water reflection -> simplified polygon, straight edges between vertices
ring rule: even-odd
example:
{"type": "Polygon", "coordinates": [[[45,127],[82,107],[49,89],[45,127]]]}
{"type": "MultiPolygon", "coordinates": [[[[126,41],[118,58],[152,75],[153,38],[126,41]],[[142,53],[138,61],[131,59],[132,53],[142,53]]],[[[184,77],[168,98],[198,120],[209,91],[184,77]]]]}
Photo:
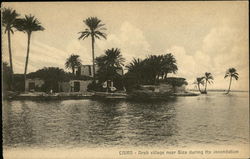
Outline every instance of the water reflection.
{"type": "Polygon", "coordinates": [[[17,147],[23,146],[42,147],[79,147],[120,146],[128,146],[132,145],[137,146],[175,146],[201,143],[224,144],[234,144],[235,142],[248,143],[248,127],[246,127],[248,118],[248,98],[240,96],[222,96],[218,97],[211,95],[206,96],[175,98],[162,102],[133,102],[112,100],[104,101],[80,100],[50,101],[19,101],[5,102],[3,109],[3,140],[4,146],[17,147]],[[241,115],[241,119],[237,118],[241,115]]]}

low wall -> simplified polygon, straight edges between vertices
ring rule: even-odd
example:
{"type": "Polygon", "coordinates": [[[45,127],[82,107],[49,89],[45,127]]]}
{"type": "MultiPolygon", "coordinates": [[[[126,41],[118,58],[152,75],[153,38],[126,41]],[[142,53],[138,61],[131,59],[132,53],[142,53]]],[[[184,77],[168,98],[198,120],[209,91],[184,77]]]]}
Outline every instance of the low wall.
{"type": "Polygon", "coordinates": [[[143,85],[139,86],[142,88],[140,89],[146,92],[154,92],[158,93],[156,92],[163,93],[178,93],[185,92],[186,90],[186,89],[185,85],[179,86],[181,87],[175,86],[173,86],[169,84],[162,84],[158,85],[143,85]]]}

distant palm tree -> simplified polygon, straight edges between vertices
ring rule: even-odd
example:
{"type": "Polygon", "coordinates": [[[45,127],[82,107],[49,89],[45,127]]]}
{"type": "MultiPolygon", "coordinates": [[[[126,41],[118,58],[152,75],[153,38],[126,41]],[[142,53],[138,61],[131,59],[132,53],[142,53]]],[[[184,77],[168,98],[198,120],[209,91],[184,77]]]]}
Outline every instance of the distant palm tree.
{"type": "Polygon", "coordinates": [[[199,89],[200,93],[203,93],[200,88],[200,84],[203,85],[204,85],[204,77],[197,77],[195,82],[193,83],[196,84],[198,87],[198,91],[199,89]]]}
{"type": "Polygon", "coordinates": [[[232,80],[232,78],[235,78],[237,81],[239,77],[239,74],[238,74],[236,69],[234,68],[229,68],[226,72],[224,79],[225,78],[230,77],[230,81],[229,86],[227,93],[227,95],[230,91],[231,84],[232,80]]]}
{"type": "Polygon", "coordinates": [[[211,84],[212,83],[214,82],[212,80],[214,79],[211,73],[207,72],[205,72],[205,77],[204,75],[205,83],[205,89],[204,93],[207,93],[206,88],[207,90],[207,83],[211,84]]]}
{"type": "Polygon", "coordinates": [[[79,59],[79,55],[71,54],[69,58],[67,58],[65,65],[66,68],[68,69],[68,68],[72,69],[72,73],[75,74],[75,68],[79,67],[81,64],[81,60],[79,59]]]}
{"type": "Polygon", "coordinates": [[[11,82],[13,79],[13,71],[14,73],[13,68],[12,59],[11,42],[11,35],[10,33],[14,34],[13,28],[15,28],[15,24],[16,20],[19,15],[16,11],[11,9],[12,8],[4,8],[2,12],[2,19],[3,27],[5,27],[5,34],[7,31],[8,39],[8,45],[9,53],[9,57],[11,72],[11,82]]]}
{"type": "MultiPolygon", "coordinates": [[[[24,82],[26,81],[26,77],[28,65],[29,55],[30,45],[30,41],[32,32],[37,31],[43,31],[44,29],[41,25],[41,24],[34,16],[30,15],[25,15],[25,18],[19,19],[16,20],[16,26],[17,30],[21,31],[25,33],[27,33],[28,38],[27,49],[26,61],[25,65],[24,76],[24,82]]],[[[25,84],[24,85],[25,87],[25,84]]]]}
{"type": "Polygon", "coordinates": [[[93,69],[93,77],[95,83],[95,61],[94,48],[95,38],[99,39],[102,38],[106,39],[106,34],[101,31],[106,30],[106,28],[102,27],[106,24],[102,24],[100,20],[96,17],[90,17],[83,21],[88,28],[81,32],[78,32],[81,34],[79,38],[78,37],[79,41],[81,39],[83,40],[88,37],[91,36],[92,44],[92,53],[93,69]]]}

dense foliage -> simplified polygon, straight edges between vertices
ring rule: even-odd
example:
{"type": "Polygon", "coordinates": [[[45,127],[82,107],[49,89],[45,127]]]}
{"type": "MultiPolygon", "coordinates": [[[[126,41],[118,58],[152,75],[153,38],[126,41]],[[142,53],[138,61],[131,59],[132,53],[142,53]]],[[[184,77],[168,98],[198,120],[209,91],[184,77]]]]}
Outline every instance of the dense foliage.
{"type": "Polygon", "coordinates": [[[171,73],[176,73],[178,69],[177,65],[176,60],[173,55],[170,52],[169,54],[161,55],[151,55],[147,57],[147,58],[143,60],[139,59],[133,59],[133,60],[130,64],[126,66],[128,69],[127,77],[130,79],[134,79],[137,84],[155,84],[160,81],[158,80],[161,79],[166,79],[168,74],[171,73]]]}
{"type": "Polygon", "coordinates": [[[176,73],[178,69],[176,60],[172,54],[168,53],[169,54],[161,55],[151,55],[144,59],[145,60],[140,59],[136,59],[134,58],[130,64],[126,66],[128,70],[128,71],[124,77],[126,82],[125,84],[127,89],[131,89],[136,86],[142,84],[157,84],[161,81],[159,80],[167,79],[167,75],[170,73],[176,73]]]}

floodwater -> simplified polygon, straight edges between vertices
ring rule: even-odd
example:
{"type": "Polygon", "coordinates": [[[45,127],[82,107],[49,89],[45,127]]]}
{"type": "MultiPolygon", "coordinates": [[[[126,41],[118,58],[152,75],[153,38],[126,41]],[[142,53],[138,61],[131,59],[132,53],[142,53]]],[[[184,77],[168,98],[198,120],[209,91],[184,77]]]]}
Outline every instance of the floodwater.
{"type": "Polygon", "coordinates": [[[150,102],[136,102],[121,100],[106,101],[92,100],[74,100],[52,101],[18,101],[4,102],[2,110],[3,128],[3,146],[6,148],[17,148],[21,147],[34,148],[56,148],[65,147],[69,148],[94,147],[138,146],[155,146],[163,147],[180,146],[182,147],[194,145],[222,145],[249,144],[249,102],[248,93],[244,92],[237,93],[233,92],[229,95],[211,92],[207,95],[203,95],[192,97],[176,97],[168,101],[150,102]]]}

